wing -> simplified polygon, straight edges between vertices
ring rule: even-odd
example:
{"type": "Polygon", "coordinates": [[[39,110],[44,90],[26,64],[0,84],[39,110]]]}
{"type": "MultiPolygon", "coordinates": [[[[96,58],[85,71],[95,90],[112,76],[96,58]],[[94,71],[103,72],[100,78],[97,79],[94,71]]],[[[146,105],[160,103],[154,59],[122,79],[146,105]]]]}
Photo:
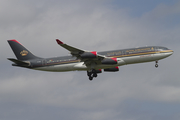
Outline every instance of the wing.
{"type": "Polygon", "coordinates": [[[70,53],[74,56],[81,54],[85,52],[85,50],[82,50],[68,45],[63,43],[63,42],[58,39],[56,39],[57,43],[61,46],[69,51],[70,51],[70,53]]]}
{"type": "Polygon", "coordinates": [[[56,39],[57,43],[61,46],[69,51],[70,51],[71,55],[77,57],[77,59],[81,59],[80,60],[85,62],[86,66],[88,64],[90,64],[94,62],[97,64],[100,64],[102,60],[106,58],[107,57],[97,54],[97,52],[95,51],[88,51],[79,49],[71,46],[64,43],[58,39],[56,39]]]}

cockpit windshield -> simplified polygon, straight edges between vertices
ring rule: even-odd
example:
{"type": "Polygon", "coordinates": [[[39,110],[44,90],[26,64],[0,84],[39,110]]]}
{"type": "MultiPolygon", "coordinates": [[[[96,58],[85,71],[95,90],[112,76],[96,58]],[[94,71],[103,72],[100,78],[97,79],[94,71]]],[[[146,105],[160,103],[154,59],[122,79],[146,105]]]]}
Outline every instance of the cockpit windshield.
{"type": "Polygon", "coordinates": [[[166,50],[170,50],[168,48],[164,47],[156,47],[156,50],[161,51],[166,50]]]}

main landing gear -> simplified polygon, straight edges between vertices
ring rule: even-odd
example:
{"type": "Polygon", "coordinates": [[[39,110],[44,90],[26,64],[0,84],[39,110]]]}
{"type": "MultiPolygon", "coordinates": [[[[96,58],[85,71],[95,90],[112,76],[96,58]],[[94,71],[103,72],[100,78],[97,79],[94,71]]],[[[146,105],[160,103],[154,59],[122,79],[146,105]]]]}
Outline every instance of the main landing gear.
{"type": "Polygon", "coordinates": [[[93,77],[97,77],[97,74],[95,69],[90,70],[92,71],[87,71],[87,75],[89,76],[89,80],[93,80],[93,77]]]}
{"type": "Polygon", "coordinates": [[[158,61],[157,60],[155,66],[157,69],[158,65],[158,61]]]}

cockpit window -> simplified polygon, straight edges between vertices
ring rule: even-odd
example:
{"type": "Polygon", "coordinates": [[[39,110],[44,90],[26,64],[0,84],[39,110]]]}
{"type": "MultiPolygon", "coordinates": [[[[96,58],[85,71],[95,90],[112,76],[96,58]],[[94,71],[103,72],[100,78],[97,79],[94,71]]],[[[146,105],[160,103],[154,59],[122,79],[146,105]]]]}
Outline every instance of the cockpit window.
{"type": "Polygon", "coordinates": [[[164,50],[169,50],[169,49],[164,47],[164,50]]]}
{"type": "Polygon", "coordinates": [[[156,49],[159,51],[168,50],[168,48],[164,47],[157,47],[156,49]]]}

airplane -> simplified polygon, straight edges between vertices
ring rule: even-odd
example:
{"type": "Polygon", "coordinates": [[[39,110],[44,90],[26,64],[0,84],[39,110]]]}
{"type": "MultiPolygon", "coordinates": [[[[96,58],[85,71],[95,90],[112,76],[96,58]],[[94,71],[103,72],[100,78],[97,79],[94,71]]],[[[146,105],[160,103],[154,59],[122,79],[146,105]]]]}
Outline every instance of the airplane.
{"type": "Polygon", "coordinates": [[[155,61],[155,66],[157,69],[158,65],[158,61],[167,57],[173,54],[174,51],[165,47],[157,46],[140,47],[136,48],[125,49],[106,51],[100,52],[83,50],[75,47],[73,47],[64,43],[58,39],[56,39],[57,43],[62,47],[66,49],[70,52],[71,56],[54,57],[50,58],[44,58],[38,57],[33,54],[21,44],[21,43],[14,39],[10,40],[7,40],[14,53],[17,59],[11,58],[6,58],[14,63],[11,65],[36,70],[47,71],[56,72],[77,71],[87,71],[87,75],[89,78],[89,80],[93,80],[93,78],[97,77],[97,73],[102,73],[102,69],[106,72],[114,72],[119,71],[119,66],[138,63],[150,62],[155,61]]]}

